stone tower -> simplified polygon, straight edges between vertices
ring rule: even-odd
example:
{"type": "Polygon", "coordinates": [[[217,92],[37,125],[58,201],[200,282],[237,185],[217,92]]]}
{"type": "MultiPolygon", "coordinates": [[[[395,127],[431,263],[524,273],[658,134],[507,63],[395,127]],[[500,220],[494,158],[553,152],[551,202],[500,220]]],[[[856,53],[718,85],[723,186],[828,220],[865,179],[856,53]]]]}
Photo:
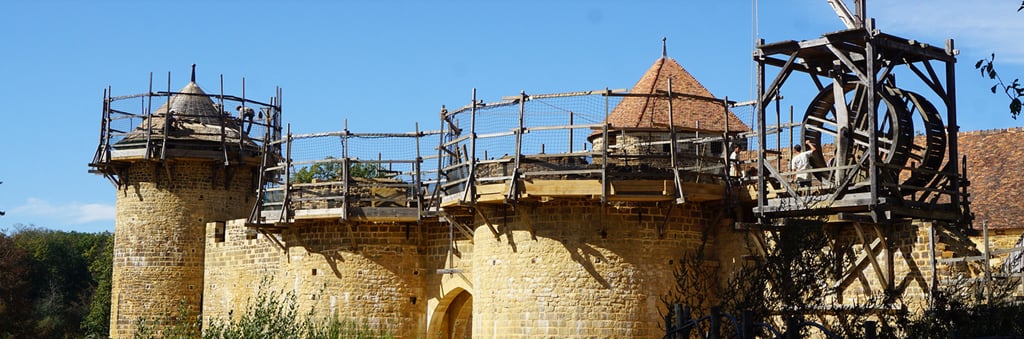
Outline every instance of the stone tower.
{"type": "MultiPolygon", "coordinates": [[[[204,274],[204,239],[206,222],[246,218],[253,205],[261,148],[245,134],[245,126],[252,128],[254,113],[246,104],[255,102],[240,99],[237,117],[223,110],[225,100],[223,96],[207,95],[196,83],[193,69],[192,80],[178,92],[152,92],[142,95],[143,102],[166,101],[152,113],[131,115],[141,123],[121,135],[111,125],[124,111],[113,108],[120,97],[106,96],[104,102],[104,127],[100,147],[91,166],[115,183],[117,191],[110,334],[113,338],[132,337],[141,319],[155,319],[166,313],[176,315],[183,303],[191,319],[201,311],[204,274]]],[[[278,111],[260,107],[260,113],[278,111]]]]}

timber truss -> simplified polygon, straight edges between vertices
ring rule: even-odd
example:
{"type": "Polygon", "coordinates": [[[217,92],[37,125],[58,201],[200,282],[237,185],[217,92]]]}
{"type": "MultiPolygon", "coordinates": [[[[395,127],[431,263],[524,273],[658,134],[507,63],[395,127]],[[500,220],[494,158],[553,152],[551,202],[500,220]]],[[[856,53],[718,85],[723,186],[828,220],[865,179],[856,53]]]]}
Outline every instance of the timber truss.
{"type": "Polygon", "coordinates": [[[790,40],[767,44],[759,41],[754,57],[757,63],[758,81],[757,111],[759,167],[768,175],[759,176],[756,214],[762,218],[838,215],[840,219],[876,222],[905,218],[935,220],[965,224],[969,221],[965,173],[957,148],[957,123],[954,67],[957,53],[950,39],[943,48],[879,32],[869,19],[863,26],[827,34],[817,39],[798,41],[790,40]],[[802,121],[800,145],[807,141],[820,145],[831,144],[835,147],[812,155],[812,169],[789,172],[788,162],[774,165],[767,160],[765,120],[767,103],[777,99],[781,90],[795,73],[807,75],[818,92],[808,105],[802,121]],[[912,75],[903,79],[928,91],[923,94],[896,86],[896,73],[912,75]],[[814,175],[812,187],[799,187],[794,183],[794,176],[802,173],[814,175]],[[772,82],[766,82],[766,68],[779,68],[772,82]]]}

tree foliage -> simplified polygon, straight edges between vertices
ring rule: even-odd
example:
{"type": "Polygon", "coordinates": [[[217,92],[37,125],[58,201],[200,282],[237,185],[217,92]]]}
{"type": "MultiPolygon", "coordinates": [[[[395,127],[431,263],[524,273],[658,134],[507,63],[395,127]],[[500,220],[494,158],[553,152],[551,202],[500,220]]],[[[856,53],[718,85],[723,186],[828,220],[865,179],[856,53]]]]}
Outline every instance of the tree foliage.
{"type": "Polygon", "coordinates": [[[188,309],[183,301],[176,313],[165,312],[157,319],[140,319],[136,331],[135,339],[166,338],[251,339],[262,339],[266,338],[279,339],[304,338],[309,339],[334,339],[393,338],[393,334],[386,330],[372,328],[366,323],[361,324],[353,320],[342,320],[335,316],[325,317],[317,317],[315,308],[311,308],[306,314],[299,311],[297,297],[294,291],[283,292],[269,288],[270,279],[266,279],[260,283],[258,294],[247,302],[241,313],[228,319],[214,318],[203,324],[202,316],[185,319],[188,309]]]}
{"type": "Polygon", "coordinates": [[[1020,79],[1015,79],[1007,85],[1003,80],[995,69],[995,54],[993,53],[989,58],[985,58],[977,61],[975,67],[982,74],[980,75],[996,82],[990,89],[993,95],[1000,91],[1004,93],[1010,101],[1008,108],[1012,118],[1015,119],[1020,115],[1022,108],[1022,98],[1024,98],[1024,85],[1021,84],[1020,79]]]}
{"type": "MultiPolygon", "coordinates": [[[[981,59],[976,62],[975,67],[979,71],[982,76],[995,81],[995,83],[990,89],[994,95],[998,91],[1002,91],[1007,96],[1010,101],[1008,107],[1012,119],[1016,119],[1020,114],[1022,110],[1022,98],[1024,98],[1024,85],[1022,85],[1018,77],[1008,84],[1001,78],[995,68],[995,53],[992,53],[990,57],[981,59]]],[[[1017,10],[1020,13],[1024,8],[1024,2],[1023,0],[1017,10]]]]}
{"type": "Polygon", "coordinates": [[[33,227],[20,226],[14,233],[0,232],[0,299],[0,337],[60,337],[65,338],[104,337],[109,333],[110,291],[112,248],[113,236],[109,233],[88,233],[56,231],[33,227]]]}
{"type": "MultiPolygon", "coordinates": [[[[341,180],[344,166],[341,160],[328,156],[323,160],[317,162],[311,166],[303,167],[296,172],[293,177],[293,181],[297,183],[326,182],[341,180]]],[[[378,164],[373,164],[353,162],[349,164],[349,176],[352,178],[381,178],[386,176],[386,172],[378,164]]]]}
{"type": "MultiPolygon", "coordinates": [[[[850,245],[841,239],[835,228],[831,230],[823,221],[811,219],[787,219],[781,227],[763,225],[761,230],[750,231],[748,247],[755,254],[737,270],[724,277],[720,302],[724,313],[738,316],[748,310],[757,322],[771,324],[778,329],[786,329],[782,319],[794,318],[818,322],[840,337],[847,338],[865,337],[862,325],[869,320],[877,321],[879,338],[970,338],[1000,335],[1024,336],[1024,324],[1020,320],[1024,305],[1015,299],[1015,292],[1022,282],[1021,278],[995,279],[982,289],[977,281],[966,278],[956,283],[944,285],[933,290],[928,308],[922,312],[908,312],[902,292],[885,291],[854,304],[840,302],[839,288],[834,283],[857,265],[850,245]]],[[[713,292],[714,288],[709,282],[719,281],[715,271],[704,268],[704,244],[692,254],[684,257],[676,270],[677,289],[662,299],[671,316],[673,302],[690,306],[695,319],[707,314],[709,303],[704,296],[713,292]]],[[[736,334],[733,327],[723,326],[724,333],[736,334]]]]}

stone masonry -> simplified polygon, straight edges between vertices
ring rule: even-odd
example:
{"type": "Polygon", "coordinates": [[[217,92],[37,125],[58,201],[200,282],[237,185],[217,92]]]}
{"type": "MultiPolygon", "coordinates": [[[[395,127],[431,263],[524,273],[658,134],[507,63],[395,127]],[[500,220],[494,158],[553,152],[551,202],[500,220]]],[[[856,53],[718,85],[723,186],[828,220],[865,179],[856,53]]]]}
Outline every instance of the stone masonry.
{"type": "Polygon", "coordinates": [[[190,314],[198,314],[204,286],[204,226],[207,222],[231,220],[244,217],[249,213],[254,185],[251,167],[225,167],[220,162],[195,160],[168,162],[166,167],[155,162],[141,161],[132,163],[126,174],[122,176],[123,185],[118,189],[112,288],[111,337],[132,337],[140,319],[155,319],[165,312],[175,311],[183,300],[190,314]]]}

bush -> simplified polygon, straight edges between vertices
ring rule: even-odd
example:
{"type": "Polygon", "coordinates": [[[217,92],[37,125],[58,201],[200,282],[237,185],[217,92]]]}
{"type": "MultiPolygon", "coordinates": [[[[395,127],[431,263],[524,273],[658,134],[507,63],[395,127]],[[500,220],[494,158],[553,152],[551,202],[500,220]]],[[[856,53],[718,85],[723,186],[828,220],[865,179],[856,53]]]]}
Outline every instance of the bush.
{"type": "Polygon", "coordinates": [[[208,324],[202,324],[202,317],[189,318],[187,305],[182,301],[176,317],[166,312],[158,319],[150,320],[140,319],[135,338],[144,339],[161,337],[166,338],[198,338],[221,339],[307,338],[311,339],[346,338],[394,338],[387,330],[371,328],[368,324],[335,317],[316,317],[314,307],[305,314],[299,314],[296,293],[267,290],[268,281],[264,281],[261,285],[260,291],[254,298],[249,300],[245,308],[246,312],[232,319],[211,319],[208,324]]]}

